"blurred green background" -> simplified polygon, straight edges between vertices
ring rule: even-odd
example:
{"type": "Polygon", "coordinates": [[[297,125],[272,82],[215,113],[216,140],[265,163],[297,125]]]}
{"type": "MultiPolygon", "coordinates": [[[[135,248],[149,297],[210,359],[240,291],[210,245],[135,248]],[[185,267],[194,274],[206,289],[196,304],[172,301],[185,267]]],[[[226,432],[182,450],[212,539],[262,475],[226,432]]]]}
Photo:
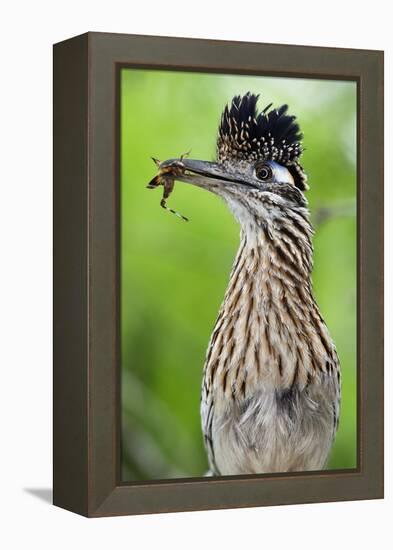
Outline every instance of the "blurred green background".
{"type": "Polygon", "coordinates": [[[197,188],[178,182],[168,204],[191,219],[187,224],[159,207],[163,187],[148,191],[145,186],[157,172],[150,156],[165,160],[191,150],[191,158],[211,160],[215,157],[215,144],[218,124],[223,107],[235,95],[250,91],[261,94],[259,105],[289,103],[291,113],[297,116],[303,132],[305,152],[301,160],[309,176],[310,190],[307,194],[316,228],[313,280],[315,295],[337,346],[342,368],[342,409],[339,429],[329,463],[331,468],[356,468],[356,84],[351,82],[126,69],[121,72],[121,352],[122,378],[122,477],[123,481],[201,476],[207,469],[199,418],[200,385],[206,348],[227,283],[230,270],[239,243],[239,228],[224,204],[216,197],[197,188]]]}

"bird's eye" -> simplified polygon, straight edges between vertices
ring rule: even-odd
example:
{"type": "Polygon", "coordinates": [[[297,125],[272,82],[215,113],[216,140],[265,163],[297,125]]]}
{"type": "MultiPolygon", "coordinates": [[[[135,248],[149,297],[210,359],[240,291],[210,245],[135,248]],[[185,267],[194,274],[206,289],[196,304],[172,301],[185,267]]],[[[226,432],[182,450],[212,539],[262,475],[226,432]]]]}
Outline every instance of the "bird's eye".
{"type": "Polygon", "coordinates": [[[263,180],[267,180],[272,178],[272,170],[270,166],[266,164],[261,166],[256,169],[256,175],[258,179],[263,180]]]}

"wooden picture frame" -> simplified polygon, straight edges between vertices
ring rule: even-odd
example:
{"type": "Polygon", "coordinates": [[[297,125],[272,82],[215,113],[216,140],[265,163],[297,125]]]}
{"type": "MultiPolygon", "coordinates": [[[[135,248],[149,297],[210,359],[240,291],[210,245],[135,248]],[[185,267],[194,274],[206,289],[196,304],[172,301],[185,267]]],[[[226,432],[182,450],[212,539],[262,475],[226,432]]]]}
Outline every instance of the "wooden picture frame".
{"type": "Polygon", "coordinates": [[[373,51],[94,33],[88,33],[54,45],[54,454],[54,504],[89,517],[349,500],[383,498],[383,52],[373,51]],[[119,159],[118,138],[119,120],[118,97],[119,71],[123,66],[223,73],[351,80],[357,83],[358,113],[357,184],[358,262],[358,468],[351,470],[213,478],[172,479],[124,484],[120,480],[119,470],[120,378],[118,343],[119,271],[119,159]]]}

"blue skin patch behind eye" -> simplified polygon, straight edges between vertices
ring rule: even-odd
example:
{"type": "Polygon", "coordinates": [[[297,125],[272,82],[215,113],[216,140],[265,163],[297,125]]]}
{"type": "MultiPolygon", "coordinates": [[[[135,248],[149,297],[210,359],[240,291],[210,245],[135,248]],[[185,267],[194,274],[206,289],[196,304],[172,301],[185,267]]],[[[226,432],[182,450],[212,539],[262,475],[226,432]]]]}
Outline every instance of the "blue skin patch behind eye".
{"type": "Polygon", "coordinates": [[[268,161],[265,163],[271,167],[273,176],[271,181],[275,181],[279,183],[288,183],[294,185],[294,179],[289,171],[286,167],[281,165],[274,161],[268,161]]]}

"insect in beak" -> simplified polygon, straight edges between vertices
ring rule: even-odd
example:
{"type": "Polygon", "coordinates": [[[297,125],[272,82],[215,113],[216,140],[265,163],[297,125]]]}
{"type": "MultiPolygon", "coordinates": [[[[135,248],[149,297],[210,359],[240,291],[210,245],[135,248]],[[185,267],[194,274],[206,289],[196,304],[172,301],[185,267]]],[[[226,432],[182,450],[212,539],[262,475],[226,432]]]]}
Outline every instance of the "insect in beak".
{"type": "Polygon", "coordinates": [[[189,221],[189,219],[176,211],[167,206],[167,200],[173,191],[176,177],[181,175],[185,169],[182,163],[182,159],[190,153],[184,153],[177,162],[170,166],[161,166],[161,161],[153,157],[151,158],[158,168],[158,174],[151,180],[147,186],[148,189],[154,189],[162,184],[163,188],[163,196],[160,202],[161,207],[174,214],[185,221],[189,221]]]}

